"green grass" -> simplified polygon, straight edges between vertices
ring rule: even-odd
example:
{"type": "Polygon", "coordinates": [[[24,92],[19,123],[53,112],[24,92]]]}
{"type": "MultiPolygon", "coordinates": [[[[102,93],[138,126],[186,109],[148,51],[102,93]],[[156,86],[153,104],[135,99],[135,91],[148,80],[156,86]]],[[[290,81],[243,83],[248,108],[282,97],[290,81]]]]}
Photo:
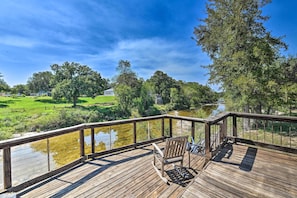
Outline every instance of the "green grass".
{"type": "MultiPolygon", "coordinates": [[[[73,103],[68,103],[64,100],[58,101],[53,100],[51,97],[45,97],[18,97],[14,98],[10,97],[0,97],[0,109],[7,109],[5,108],[14,109],[42,109],[46,108],[63,107],[71,107],[73,103]]],[[[115,97],[113,96],[98,96],[94,98],[86,97],[80,97],[77,103],[79,105],[86,106],[91,105],[114,104],[115,102],[115,97]]]]}
{"type": "Polygon", "coordinates": [[[114,96],[98,96],[94,98],[84,97],[80,97],[77,104],[77,108],[72,108],[72,103],[68,103],[64,100],[58,101],[53,100],[51,97],[0,97],[0,140],[10,138],[13,134],[32,131],[48,130],[67,126],[71,126],[71,124],[76,124],[87,121],[100,121],[106,119],[106,114],[110,114],[110,110],[116,103],[114,96]]]}

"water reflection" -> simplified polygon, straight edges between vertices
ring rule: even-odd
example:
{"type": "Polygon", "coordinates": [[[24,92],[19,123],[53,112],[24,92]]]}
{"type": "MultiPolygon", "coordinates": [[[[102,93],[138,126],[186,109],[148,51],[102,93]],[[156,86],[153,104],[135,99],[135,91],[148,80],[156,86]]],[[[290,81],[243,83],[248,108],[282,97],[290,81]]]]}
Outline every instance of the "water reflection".
{"type": "MultiPolygon", "coordinates": [[[[50,138],[49,140],[42,140],[12,148],[12,163],[13,179],[14,185],[47,172],[49,169],[52,170],[67,164],[79,158],[80,156],[79,130],[75,132],[50,138]]],[[[115,126],[95,128],[95,152],[98,152],[131,144],[133,143],[133,124],[124,124],[115,126]]],[[[148,121],[137,123],[137,141],[140,142],[149,139],[161,136],[161,127],[162,125],[160,120],[155,120],[151,121],[148,121]]],[[[200,117],[201,111],[207,116],[215,115],[220,112],[224,111],[225,107],[222,103],[217,105],[209,105],[203,106],[202,110],[176,111],[169,113],[175,115],[193,117],[200,117]]],[[[191,128],[191,123],[187,123],[186,121],[174,121],[174,131],[177,133],[185,133],[190,134],[191,128]]],[[[85,153],[90,155],[91,151],[91,129],[85,131],[85,153]]],[[[0,172],[0,182],[3,183],[3,171],[0,172]]],[[[2,164],[3,164],[1,155],[0,158],[0,170],[3,169],[2,164]]],[[[165,131],[167,132],[169,126],[165,125],[165,131]]]]}
{"type": "Polygon", "coordinates": [[[225,111],[225,105],[221,103],[217,103],[219,104],[211,104],[203,105],[202,108],[193,110],[186,110],[172,111],[167,114],[178,116],[192,117],[201,118],[208,118],[206,117],[217,115],[217,114],[225,111]]]}
{"type": "MultiPolygon", "coordinates": [[[[95,138],[95,146],[100,146],[98,145],[103,144],[109,149],[113,148],[114,143],[117,139],[117,131],[114,131],[112,128],[110,132],[103,132],[101,131],[96,134],[94,138],[95,138]]],[[[85,136],[85,144],[90,145],[91,145],[91,135],[87,135],[89,136],[85,136]]]]}

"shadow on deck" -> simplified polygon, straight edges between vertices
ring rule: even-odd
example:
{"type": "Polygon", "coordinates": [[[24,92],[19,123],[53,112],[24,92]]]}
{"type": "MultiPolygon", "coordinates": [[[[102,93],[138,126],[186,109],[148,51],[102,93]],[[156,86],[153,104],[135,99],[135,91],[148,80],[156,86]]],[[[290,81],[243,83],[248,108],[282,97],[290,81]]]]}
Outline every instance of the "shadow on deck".
{"type": "Polygon", "coordinates": [[[297,155],[266,149],[253,147],[248,145],[227,143],[214,157],[188,187],[182,196],[186,198],[191,197],[297,197],[297,155]]]}
{"type": "MultiPolygon", "coordinates": [[[[159,177],[153,168],[151,162],[153,159],[152,150],[152,146],[145,146],[132,149],[96,158],[86,162],[49,179],[26,189],[15,194],[11,194],[11,197],[147,197],[176,197],[181,195],[185,188],[193,179],[202,168],[204,164],[204,158],[191,154],[191,168],[183,169],[191,176],[185,179],[178,176],[171,166],[166,167],[166,176],[169,181],[170,185],[165,184],[159,177]]],[[[185,156],[184,166],[188,168],[188,156],[185,156]]]]}
{"type": "MultiPolygon", "coordinates": [[[[165,184],[159,177],[152,166],[151,162],[153,159],[152,150],[152,146],[146,146],[128,150],[96,158],[86,162],[69,170],[38,184],[37,184],[15,194],[9,194],[5,197],[186,197],[184,198],[193,197],[297,197],[297,155],[240,144],[227,143],[203,169],[204,158],[191,154],[191,168],[185,169],[191,177],[184,179],[179,176],[171,166],[165,166],[166,177],[169,181],[170,185],[165,184]]],[[[188,156],[185,156],[184,166],[188,167],[188,156]]]]}

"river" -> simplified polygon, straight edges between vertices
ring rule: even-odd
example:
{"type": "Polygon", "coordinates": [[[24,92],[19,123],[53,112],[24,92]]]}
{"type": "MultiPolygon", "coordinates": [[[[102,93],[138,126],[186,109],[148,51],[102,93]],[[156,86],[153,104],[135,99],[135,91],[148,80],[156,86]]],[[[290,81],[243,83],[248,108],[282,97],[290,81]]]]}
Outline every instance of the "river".
{"type": "MultiPolygon", "coordinates": [[[[47,172],[49,170],[54,170],[57,168],[69,163],[74,160],[79,158],[79,132],[74,132],[68,134],[50,138],[49,141],[43,140],[38,141],[28,144],[17,146],[12,148],[12,177],[14,184],[17,184],[47,172]],[[50,148],[50,153],[47,152],[47,148],[50,148]]],[[[132,144],[133,131],[131,125],[122,125],[110,127],[103,127],[95,129],[96,152],[126,145],[132,144]]],[[[224,111],[224,107],[223,103],[218,105],[206,105],[197,110],[177,111],[168,112],[172,115],[191,117],[197,117],[204,118],[215,115],[220,112],[224,111]]],[[[137,134],[139,141],[145,140],[148,136],[147,131],[148,127],[150,132],[149,135],[152,138],[160,136],[160,129],[161,123],[156,121],[151,121],[149,122],[137,124],[137,131],[144,131],[137,134]]],[[[85,145],[86,153],[90,153],[91,147],[91,136],[90,130],[85,130],[85,145]]],[[[2,152],[0,152],[0,183],[3,184],[3,173],[2,152]]],[[[173,122],[176,126],[176,130],[181,130],[182,134],[182,128],[179,121],[173,122]]],[[[188,127],[186,125],[184,122],[184,127],[188,127]]],[[[31,133],[25,135],[33,135],[31,133]]]]}

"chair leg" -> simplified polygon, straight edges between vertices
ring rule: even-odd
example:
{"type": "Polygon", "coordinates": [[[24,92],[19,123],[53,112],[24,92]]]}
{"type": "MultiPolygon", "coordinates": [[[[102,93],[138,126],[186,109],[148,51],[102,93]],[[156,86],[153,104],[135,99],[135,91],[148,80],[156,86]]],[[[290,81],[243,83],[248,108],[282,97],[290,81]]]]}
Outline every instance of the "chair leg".
{"type": "Polygon", "coordinates": [[[162,177],[164,177],[164,163],[162,161],[161,169],[162,177]]]}
{"type": "Polygon", "coordinates": [[[190,152],[188,152],[188,165],[190,169],[190,160],[191,162],[190,157],[190,152]]]}

